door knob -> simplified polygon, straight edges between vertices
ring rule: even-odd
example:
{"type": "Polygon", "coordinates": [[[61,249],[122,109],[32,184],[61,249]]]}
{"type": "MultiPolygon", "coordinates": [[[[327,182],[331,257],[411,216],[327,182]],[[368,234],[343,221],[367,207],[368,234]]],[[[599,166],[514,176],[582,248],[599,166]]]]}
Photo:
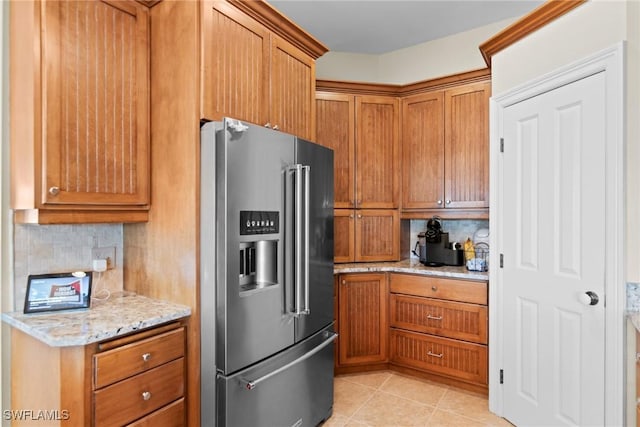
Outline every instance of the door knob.
{"type": "Polygon", "coordinates": [[[581,303],[585,305],[597,305],[599,301],[599,299],[598,295],[594,292],[590,291],[586,291],[586,292],[580,294],[579,298],[581,303]]]}

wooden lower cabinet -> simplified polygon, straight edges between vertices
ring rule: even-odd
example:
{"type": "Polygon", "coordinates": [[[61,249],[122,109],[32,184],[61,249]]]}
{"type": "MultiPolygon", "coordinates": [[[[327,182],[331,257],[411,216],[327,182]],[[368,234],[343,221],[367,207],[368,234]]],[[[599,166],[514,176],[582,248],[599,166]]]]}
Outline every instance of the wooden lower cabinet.
{"type": "MultiPolygon", "coordinates": [[[[186,373],[186,329],[180,321],[111,340],[82,346],[52,347],[12,327],[12,407],[23,409],[43,409],[57,411],[55,419],[47,419],[46,426],[132,426],[177,427],[186,426],[186,373]]],[[[35,425],[33,420],[20,420],[14,419],[12,426],[35,425]]]]}
{"type": "Polygon", "coordinates": [[[394,364],[461,381],[484,387],[488,386],[488,328],[487,283],[483,282],[449,279],[390,273],[390,362],[394,364]]]}
{"type": "Polygon", "coordinates": [[[164,407],[184,397],[185,385],[185,331],[183,327],[137,341],[126,340],[113,348],[93,356],[93,417],[95,426],[120,426],[148,416],[153,416],[156,411],[163,411],[164,407]]]}
{"type": "Polygon", "coordinates": [[[487,392],[488,384],[488,282],[400,273],[344,273],[336,276],[336,329],[339,334],[336,347],[336,372],[341,373],[392,368],[407,373],[481,392],[487,392]]]}
{"type": "Polygon", "coordinates": [[[462,379],[481,384],[487,384],[487,365],[488,361],[487,346],[425,334],[417,333],[391,328],[390,359],[394,363],[435,373],[462,379]]]}
{"type": "Polygon", "coordinates": [[[339,320],[338,325],[339,356],[337,362],[338,366],[362,365],[388,362],[387,332],[388,328],[387,312],[387,274],[368,274],[345,274],[339,276],[338,289],[339,320]]]}

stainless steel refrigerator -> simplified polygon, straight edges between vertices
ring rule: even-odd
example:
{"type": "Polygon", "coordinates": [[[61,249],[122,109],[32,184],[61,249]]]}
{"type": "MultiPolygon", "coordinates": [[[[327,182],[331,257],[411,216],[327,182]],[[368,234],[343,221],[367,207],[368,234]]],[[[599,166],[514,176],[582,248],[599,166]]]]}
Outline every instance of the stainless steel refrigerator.
{"type": "Polygon", "coordinates": [[[315,426],[331,415],[333,403],[333,342],[335,338],[333,318],[333,151],[289,134],[225,117],[222,122],[210,122],[201,126],[201,208],[200,212],[201,240],[201,417],[203,426],[258,427],[315,426]]]}

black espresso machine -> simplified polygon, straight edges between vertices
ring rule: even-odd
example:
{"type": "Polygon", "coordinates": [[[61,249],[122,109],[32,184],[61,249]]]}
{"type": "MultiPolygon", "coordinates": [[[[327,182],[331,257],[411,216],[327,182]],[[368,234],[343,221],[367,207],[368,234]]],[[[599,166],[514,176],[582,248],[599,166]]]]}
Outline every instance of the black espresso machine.
{"type": "Polygon", "coordinates": [[[464,265],[464,252],[459,243],[449,243],[449,233],[442,230],[442,225],[439,217],[435,216],[427,221],[427,227],[426,231],[419,233],[418,236],[419,259],[422,264],[429,266],[441,266],[445,265],[452,266],[460,266],[464,265]]]}

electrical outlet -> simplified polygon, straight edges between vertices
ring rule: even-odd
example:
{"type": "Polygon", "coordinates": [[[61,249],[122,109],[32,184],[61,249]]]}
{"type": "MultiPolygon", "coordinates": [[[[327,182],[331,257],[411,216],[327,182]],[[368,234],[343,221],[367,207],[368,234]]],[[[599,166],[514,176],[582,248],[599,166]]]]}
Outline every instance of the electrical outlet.
{"type": "Polygon", "coordinates": [[[92,260],[103,259],[107,260],[107,270],[115,268],[116,264],[115,260],[116,260],[115,256],[116,252],[116,247],[104,247],[100,248],[92,248],[91,250],[92,260]]]}

